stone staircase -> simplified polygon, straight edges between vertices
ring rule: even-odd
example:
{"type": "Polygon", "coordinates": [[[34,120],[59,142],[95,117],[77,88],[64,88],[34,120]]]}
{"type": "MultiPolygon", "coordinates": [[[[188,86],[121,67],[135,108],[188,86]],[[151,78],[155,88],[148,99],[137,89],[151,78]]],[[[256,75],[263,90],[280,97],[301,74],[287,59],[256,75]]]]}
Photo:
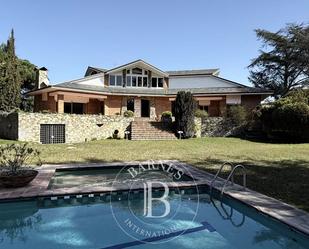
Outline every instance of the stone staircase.
{"type": "Polygon", "coordinates": [[[162,122],[150,121],[140,120],[136,120],[131,122],[131,140],[172,140],[177,139],[171,128],[168,124],[162,122]]]}

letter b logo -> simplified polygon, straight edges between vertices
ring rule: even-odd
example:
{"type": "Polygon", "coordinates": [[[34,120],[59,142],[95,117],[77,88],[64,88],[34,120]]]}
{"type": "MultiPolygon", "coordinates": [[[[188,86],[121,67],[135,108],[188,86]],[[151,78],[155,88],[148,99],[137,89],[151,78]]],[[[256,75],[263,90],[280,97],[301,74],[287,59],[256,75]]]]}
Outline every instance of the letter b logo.
{"type": "Polygon", "coordinates": [[[144,216],[148,218],[162,218],[167,216],[170,212],[170,204],[167,200],[168,195],[169,193],[169,189],[166,183],[157,182],[153,181],[149,181],[146,183],[144,183],[144,216]],[[159,201],[164,204],[165,212],[161,215],[153,215],[153,211],[152,207],[153,201],[159,201]],[[164,188],[164,192],[163,196],[156,198],[152,197],[152,188],[153,184],[161,184],[164,188]]]}

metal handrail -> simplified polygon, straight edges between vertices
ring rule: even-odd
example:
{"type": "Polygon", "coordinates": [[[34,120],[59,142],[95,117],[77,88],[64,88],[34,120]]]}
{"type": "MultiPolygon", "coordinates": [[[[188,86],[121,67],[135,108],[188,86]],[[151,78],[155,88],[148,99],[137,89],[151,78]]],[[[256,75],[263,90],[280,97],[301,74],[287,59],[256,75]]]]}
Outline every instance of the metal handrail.
{"type": "Polygon", "coordinates": [[[222,202],[223,201],[220,201],[220,205],[225,215],[225,217],[222,213],[217,206],[213,200],[211,200],[211,202],[223,220],[230,220],[231,224],[235,227],[240,227],[244,224],[245,220],[245,216],[246,215],[242,214],[242,219],[240,223],[238,224],[234,222],[233,217],[233,210],[234,210],[231,206],[230,209],[230,214],[228,214],[228,213],[222,202]]]}
{"type": "MultiPolygon", "coordinates": [[[[212,180],[210,184],[210,194],[211,194],[213,186],[218,177],[222,170],[223,170],[224,166],[229,165],[231,168],[231,172],[233,169],[233,164],[229,162],[225,162],[225,163],[221,165],[221,166],[218,170],[216,174],[212,180]]],[[[234,179],[232,175],[232,184],[234,183],[234,179]]]]}
{"type": "Polygon", "coordinates": [[[245,190],[246,188],[246,170],[244,166],[239,164],[240,165],[236,165],[232,170],[226,180],[221,190],[221,196],[224,192],[224,190],[226,186],[229,181],[230,178],[234,179],[233,178],[234,173],[237,168],[241,168],[243,173],[243,186],[245,190]]]}

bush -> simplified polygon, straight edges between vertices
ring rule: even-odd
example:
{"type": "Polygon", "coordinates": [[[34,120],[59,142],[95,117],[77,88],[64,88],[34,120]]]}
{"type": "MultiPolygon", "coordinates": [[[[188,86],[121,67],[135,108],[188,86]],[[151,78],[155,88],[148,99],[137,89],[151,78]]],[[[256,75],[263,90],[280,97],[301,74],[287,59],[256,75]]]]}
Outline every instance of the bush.
{"type": "Polygon", "coordinates": [[[177,95],[175,103],[175,126],[176,132],[181,131],[183,131],[182,138],[189,138],[193,137],[195,133],[194,130],[194,113],[196,105],[192,95],[191,92],[187,92],[181,91],[177,93],[177,95]]]}
{"type": "Polygon", "coordinates": [[[239,126],[245,123],[247,119],[247,112],[245,108],[243,106],[239,105],[231,105],[233,106],[228,106],[225,112],[224,119],[225,117],[225,120],[235,126],[239,126]]]}
{"type": "Polygon", "coordinates": [[[309,107],[308,103],[309,97],[308,91],[295,90],[284,98],[278,100],[273,103],[261,107],[258,117],[262,124],[262,130],[267,134],[269,138],[281,140],[294,142],[299,141],[309,141],[309,107]]]}
{"type": "Polygon", "coordinates": [[[261,110],[261,119],[263,126],[263,131],[271,138],[289,141],[307,141],[309,138],[309,106],[305,104],[300,102],[292,103],[284,104],[280,106],[277,104],[270,106],[263,107],[261,110]]]}
{"type": "Polygon", "coordinates": [[[208,112],[204,110],[196,109],[195,113],[195,117],[202,118],[207,118],[208,116],[208,112]]]}
{"type": "Polygon", "coordinates": [[[168,111],[163,111],[165,112],[162,112],[161,116],[164,118],[172,118],[172,112],[168,111]]]}
{"type": "Polygon", "coordinates": [[[161,117],[161,121],[165,123],[172,123],[172,112],[168,111],[164,111],[163,113],[162,111],[161,117]]]}
{"type": "Polygon", "coordinates": [[[124,117],[134,117],[134,112],[130,110],[128,110],[124,111],[124,115],[123,113],[124,117]]]}
{"type": "Polygon", "coordinates": [[[8,170],[12,175],[17,174],[20,169],[24,166],[25,166],[30,163],[32,158],[37,157],[38,157],[40,163],[39,153],[40,154],[38,150],[29,147],[27,143],[24,144],[9,144],[4,146],[0,146],[0,166],[4,169],[8,170]]]}

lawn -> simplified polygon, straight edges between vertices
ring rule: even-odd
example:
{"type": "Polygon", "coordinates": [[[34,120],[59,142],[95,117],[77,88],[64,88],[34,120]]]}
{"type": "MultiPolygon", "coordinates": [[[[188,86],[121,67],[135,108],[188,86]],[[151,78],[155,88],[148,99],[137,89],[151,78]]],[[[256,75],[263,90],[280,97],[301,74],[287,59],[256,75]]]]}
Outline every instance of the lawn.
{"type": "MultiPolygon", "coordinates": [[[[245,165],[247,169],[247,186],[252,189],[288,203],[292,204],[309,212],[309,144],[271,144],[247,141],[234,138],[203,138],[199,139],[168,141],[140,141],[108,140],[94,141],[81,144],[71,144],[45,145],[33,144],[42,152],[41,156],[44,163],[105,162],[158,159],[170,159],[179,160],[196,166],[214,174],[222,163],[228,161],[245,165]]],[[[240,175],[237,175],[236,182],[241,179],[240,175]]],[[[4,140],[0,140],[0,144],[7,142],[4,140]]]]}

